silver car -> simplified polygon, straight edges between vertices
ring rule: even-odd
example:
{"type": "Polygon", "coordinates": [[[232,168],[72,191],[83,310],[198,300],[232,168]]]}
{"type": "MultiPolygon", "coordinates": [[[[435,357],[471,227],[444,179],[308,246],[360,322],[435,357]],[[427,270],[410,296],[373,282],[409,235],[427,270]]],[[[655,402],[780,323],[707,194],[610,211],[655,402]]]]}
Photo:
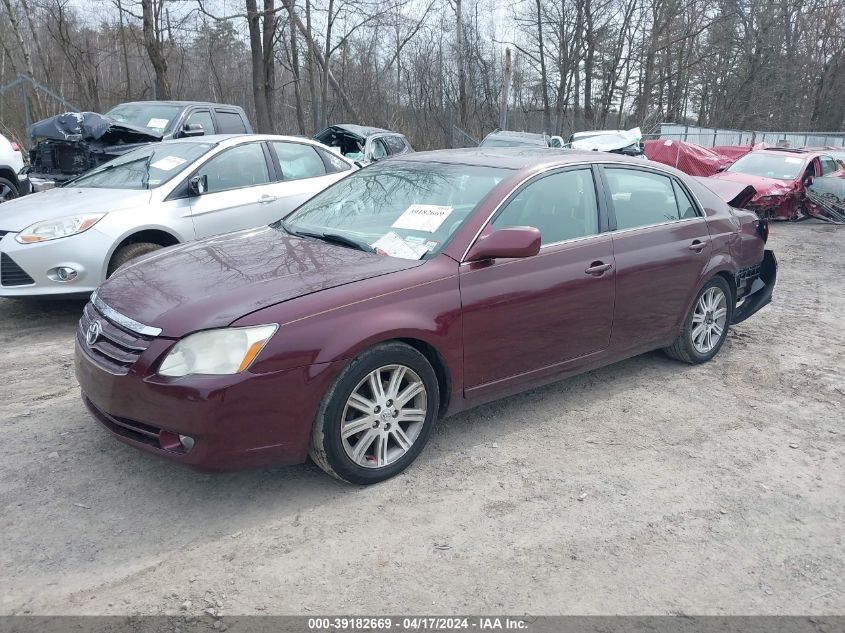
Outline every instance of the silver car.
{"type": "Polygon", "coordinates": [[[4,203],[0,209],[0,296],[70,295],[90,293],[121,265],[134,258],[164,247],[217,234],[271,224],[329,185],[357,169],[354,163],[316,142],[301,138],[261,135],[219,135],[181,139],[148,145],[126,154],[91,171],[62,187],[4,203]]]}

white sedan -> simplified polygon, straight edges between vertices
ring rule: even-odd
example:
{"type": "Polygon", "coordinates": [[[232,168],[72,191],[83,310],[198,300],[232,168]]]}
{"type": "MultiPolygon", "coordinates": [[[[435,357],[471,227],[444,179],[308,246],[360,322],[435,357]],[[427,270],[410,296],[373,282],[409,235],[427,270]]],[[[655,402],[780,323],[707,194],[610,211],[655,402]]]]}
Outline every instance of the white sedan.
{"type": "Polygon", "coordinates": [[[303,138],[263,135],[220,135],[189,138],[147,145],[107,163],[58,188],[11,201],[0,206],[0,296],[71,295],[90,293],[121,265],[134,258],[166,246],[274,222],[323,189],[357,169],[355,164],[320,144],[303,138]]]}

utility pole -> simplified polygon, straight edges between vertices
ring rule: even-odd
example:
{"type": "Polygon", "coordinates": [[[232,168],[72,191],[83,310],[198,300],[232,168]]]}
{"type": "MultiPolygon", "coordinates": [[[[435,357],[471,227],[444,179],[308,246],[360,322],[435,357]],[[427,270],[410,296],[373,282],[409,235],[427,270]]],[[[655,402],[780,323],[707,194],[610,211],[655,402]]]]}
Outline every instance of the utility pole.
{"type": "Polygon", "coordinates": [[[502,91],[502,98],[500,112],[499,128],[503,130],[507,129],[508,110],[509,100],[509,92],[512,76],[512,63],[511,48],[505,48],[505,58],[502,91]]]}

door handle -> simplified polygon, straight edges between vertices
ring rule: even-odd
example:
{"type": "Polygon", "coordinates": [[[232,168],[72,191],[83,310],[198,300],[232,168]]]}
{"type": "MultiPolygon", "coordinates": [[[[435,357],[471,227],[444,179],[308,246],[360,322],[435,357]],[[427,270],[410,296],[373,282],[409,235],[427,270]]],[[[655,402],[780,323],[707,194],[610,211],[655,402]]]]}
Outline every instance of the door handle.
{"type": "Polygon", "coordinates": [[[591,266],[585,269],[585,273],[596,276],[600,276],[612,268],[612,265],[598,261],[592,263],[591,266]]]}
{"type": "Polygon", "coordinates": [[[275,196],[266,195],[266,194],[261,196],[258,200],[259,203],[264,204],[270,203],[276,201],[278,198],[275,196]]]}
{"type": "Polygon", "coordinates": [[[688,248],[698,253],[699,253],[706,247],[706,243],[702,242],[698,240],[694,240],[692,244],[688,248]]]}

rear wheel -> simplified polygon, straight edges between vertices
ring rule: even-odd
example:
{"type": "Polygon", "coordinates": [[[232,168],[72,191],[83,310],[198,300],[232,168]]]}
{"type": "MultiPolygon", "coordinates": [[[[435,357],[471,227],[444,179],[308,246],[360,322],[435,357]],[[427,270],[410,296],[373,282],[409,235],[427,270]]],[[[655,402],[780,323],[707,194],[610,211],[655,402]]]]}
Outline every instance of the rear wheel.
{"type": "Polygon", "coordinates": [[[115,271],[123,265],[136,258],[162,248],[159,244],[143,242],[139,242],[126,245],[118,249],[113,256],[108,268],[107,276],[111,276],[115,271]]]}
{"type": "Polygon", "coordinates": [[[733,315],[734,303],[730,287],[724,277],[716,276],[704,285],[697,296],[685,319],[681,332],[673,344],[663,350],[671,357],[692,364],[706,362],[716,355],[724,342],[733,315]]]}
{"type": "Polygon", "coordinates": [[[11,181],[5,178],[0,178],[0,203],[8,201],[17,198],[19,195],[18,187],[11,181]]]}
{"type": "Polygon", "coordinates": [[[310,454],[314,462],[331,475],[348,482],[358,484],[377,483],[398,474],[413,462],[422,450],[434,426],[439,404],[439,388],[434,370],[426,358],[414,348],[399,342],[390,342],[371,348],[352,361],[344,370],[326,394],[317,414],[312,432],[310,454]]]}

